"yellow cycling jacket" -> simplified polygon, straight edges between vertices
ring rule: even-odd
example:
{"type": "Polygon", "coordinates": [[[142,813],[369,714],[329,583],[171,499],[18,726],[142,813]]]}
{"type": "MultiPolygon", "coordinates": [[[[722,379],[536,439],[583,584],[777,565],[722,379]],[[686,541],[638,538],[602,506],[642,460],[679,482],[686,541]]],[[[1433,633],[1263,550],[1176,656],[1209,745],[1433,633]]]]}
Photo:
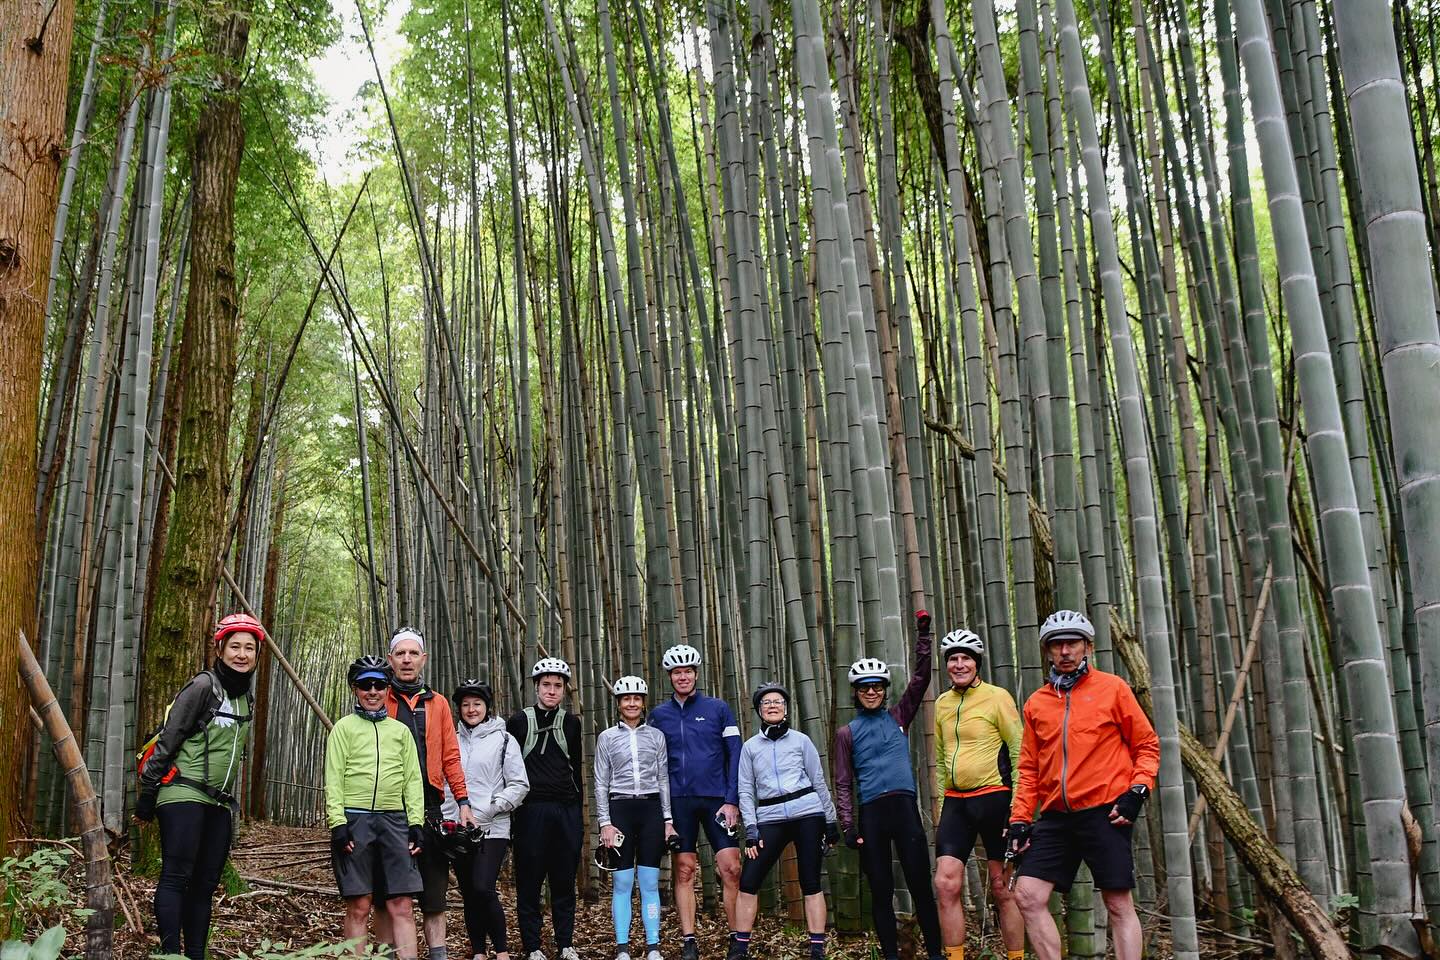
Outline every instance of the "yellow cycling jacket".
{"type": "Polygon", "coordinates": [[[962,691],[948,690],[935,700],[936,795],[963,796],[993,792],[1010,787],[1012,767],[1018,765],[1022,738],[1022,721],[1013,697],[1004,688],[980,681],[962,691]]]}

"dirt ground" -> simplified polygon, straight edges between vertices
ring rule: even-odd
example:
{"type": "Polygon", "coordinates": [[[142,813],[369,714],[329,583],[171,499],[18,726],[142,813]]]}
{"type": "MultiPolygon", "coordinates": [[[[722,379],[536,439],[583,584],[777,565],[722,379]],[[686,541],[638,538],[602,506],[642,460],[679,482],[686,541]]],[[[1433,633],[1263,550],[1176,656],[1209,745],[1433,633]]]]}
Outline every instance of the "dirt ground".
{"type": "MultiPolygon", "coordinates": [[[[334,892],[327,837],[323,830],[247,823],[232,850],[232,863],[244,886],[243,892],[216,894],[209,951],[214,960],[252,954],[263,941],[287,942],[292,950],[340,940],[341,901],[334,892]]],[[[151,905],[155,879],[136,874],[123,855],[117,865],[116,960],[143,960],[158,944],[151,905]]],[[[576,946],[584,960],[612,960],[615,951],[607,886],[580,900],[576,926],[576,946]]],[[[799,960],[809,953],[803,926],[763,912],[757,921],[750,954],[760,960],[799,960]]],[[[872,937],[832,933],[827,955],[836,960],[875,960],[879,955],[872,937]]],[[[725,954],[727,932],[722,913],[719,920],[701,913],[698,924],[702,960],[720,960],[725,954]]],[[[447,930],[449,957],[470,960],[458,895],[452,880],[450,921],[447,930]]],[[[521,960],[508,863],[501,884],[514,960],[521,960]]],[[[972,929],[966,955],[971,958],[1004,957],[1004,951],[992,929],[982,942],[972,929]]],[[[679,958],[679,928],[667,903],[662,921],[662,951],[668,960],[679,958]]],[[[923,960],[923,951],[916,952],[913,931],[902,929],[902,955],[923,960]]],[[[69,945],[78,953],[83,948],[79,930],[73,930],[69,945]]],[[[547,923],[546,953],[554,960],[547,923]]],[[[634,939],[639,940],[638,910],[634,939]]]]}

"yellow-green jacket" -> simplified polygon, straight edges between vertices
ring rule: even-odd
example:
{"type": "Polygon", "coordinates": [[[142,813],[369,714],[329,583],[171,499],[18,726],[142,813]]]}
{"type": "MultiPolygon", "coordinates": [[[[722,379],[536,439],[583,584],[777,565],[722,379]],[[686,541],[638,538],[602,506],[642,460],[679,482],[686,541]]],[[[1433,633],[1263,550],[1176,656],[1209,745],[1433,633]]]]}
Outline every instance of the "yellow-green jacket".
{"type": "Polygon", "coordinates": [[[936,795],[971,796],[1008,789],[1011,784],[1011,769],[1018,767],[1022,734],[1021,718],[1013,698],[1005,688],[978,681],[964,691],[948,690],[935,699],[936,795]]]}
{"type": "Polygon", "coordinates": [[[377,721],[352,713],[336,723],[327,740],[324,773],[327,826],[333,827],[347,822],[346,812],[404,812],[410,824],[419,825],[424,823],[424,798],[416,744],[413,736],[403,723],[388,717],[377,721]]]}

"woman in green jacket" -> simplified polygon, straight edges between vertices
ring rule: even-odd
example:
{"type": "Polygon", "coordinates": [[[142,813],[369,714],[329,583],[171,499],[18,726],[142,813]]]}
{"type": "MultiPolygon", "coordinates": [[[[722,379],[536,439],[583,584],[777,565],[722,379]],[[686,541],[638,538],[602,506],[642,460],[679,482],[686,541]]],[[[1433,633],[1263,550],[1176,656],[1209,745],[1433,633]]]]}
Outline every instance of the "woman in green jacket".
{"type": "Polygon", "coordinates": [[[205,957],[214,894],[232,842],[232,815],[240,770],[250,736],[253,701],[251,681],[266,632],[254,618],[240,612],[221,619],[213,634],[215,664],[195,676],[176,696],[140,772],[136,817],[143,821],[158,819],[163,863],[153,901],[162,953],[179,954],[197,960],[205,957]]]}

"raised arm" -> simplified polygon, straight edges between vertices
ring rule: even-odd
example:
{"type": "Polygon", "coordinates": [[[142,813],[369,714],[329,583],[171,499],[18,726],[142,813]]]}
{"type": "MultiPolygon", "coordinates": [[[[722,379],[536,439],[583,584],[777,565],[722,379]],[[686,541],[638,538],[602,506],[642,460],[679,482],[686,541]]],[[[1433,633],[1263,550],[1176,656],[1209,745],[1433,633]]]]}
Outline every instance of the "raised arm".
{"type": "Polygon", "coordinates": [[[921,610],[916,613],[916,639],[914,649],[914,661],[912,675],[899,701],[892,710],[892,714],[901,727],[908,730],[923,702],[931,680],[932,664],[932,647],[931,618],[927,611],[921,610]]]}

